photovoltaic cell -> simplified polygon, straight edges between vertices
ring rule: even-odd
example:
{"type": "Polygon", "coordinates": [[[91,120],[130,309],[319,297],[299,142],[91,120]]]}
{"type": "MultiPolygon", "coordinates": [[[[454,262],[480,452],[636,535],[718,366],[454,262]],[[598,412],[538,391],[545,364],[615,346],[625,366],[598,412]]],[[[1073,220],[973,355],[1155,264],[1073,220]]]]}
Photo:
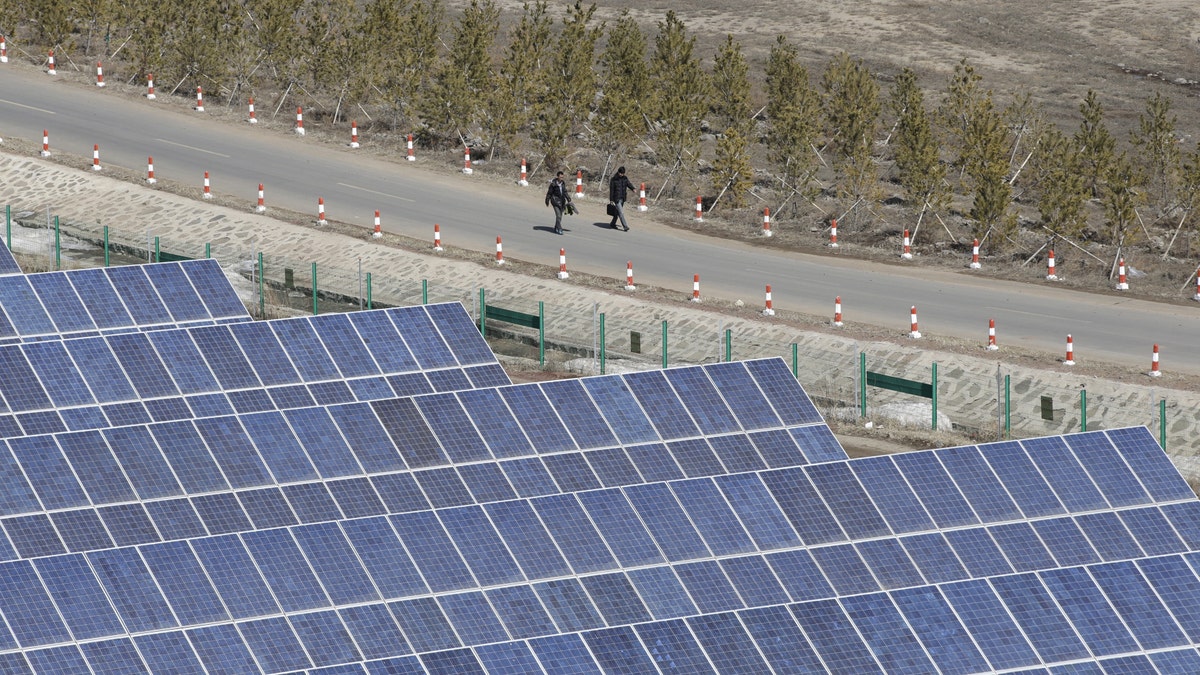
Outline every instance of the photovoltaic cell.
{"type": "Polygon", "coordinates": [[[48,310],[58,333],[66,333],[97,330],[96,324],[92,319],[80,298],[70,283],[67,272],[49,272],[45,273],[28,275],[27,279],[42,303],[48,310]]]}

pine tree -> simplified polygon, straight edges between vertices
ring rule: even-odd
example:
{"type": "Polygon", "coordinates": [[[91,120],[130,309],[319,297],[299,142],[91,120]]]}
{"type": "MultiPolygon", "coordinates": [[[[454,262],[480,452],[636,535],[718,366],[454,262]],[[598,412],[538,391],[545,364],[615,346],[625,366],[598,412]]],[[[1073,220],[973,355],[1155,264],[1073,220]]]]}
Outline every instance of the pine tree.
{"type": "Polygon", "coordinates": [[[1082,119],[1080,128],[1075,135],[1075,141],[1080,150],[1088,189],[1093,197],[1100,197],[1103,186],[1103,182],[1114,159],[1115,141],[1103,121],[1103,106],[1099,101],[1095,91],[1089,90],[1080,108],[1082,119]]]}
{"type": "Polygon", "coordinates": [[[970,214],[975,223],[973,235],[982,239],[990,230],[997,229],[1001,240],[998,244],[1002,246],[1005,239],[1014,236],[1017,222],[1014,214],[1007,214],[1013,196],[1011,186],[1006,179],[1009,166],[1007,154],[1007,131],[1001,115],[995,108],[990,91],[980,102],[969,121],[965,138],[967,163],[964,169],[974,182],[975,194],[970,214]]]}
{"type": "Polygon", "coordinates": [[[1198,143],[1196,150],[1181,157],[1178,202],[1183,214],[1180,226],[1184,225],[1190,220],[1194,226],[1200,226],[1200,218],[1195,217],[1200,211],[1200,143],[1198,143]]]}
{"type": "Polygon", "coordinates": [[[700,120],[707,107],[710,83],[694,53],[695,37],[688,35],[686,26],[672,10],[668,10],[664,20],[659,22],[654,51],[651,58],[651,78],[656,95],[655,118],[661,126],[658,136],[660,160],[673,171],[677,168],[688,174],[697,166],[698,158],[700,120]]]}
{"type": "Polygon", "coordinates": [[[422,116],[435,132],[461,142],[471,135],[480,118],[480,110],[495,82],[491,51],[498,29],[499,10],[492,0],[473,0],[465,7],[456,25],[448,56],[437,73],[422,116]]]}
{"type": "Polygon", "coordinates": [[[1168,208],[1178,175],[1180,154],[1175,133],[1176,117],[1171,112],[1171,101],[1158,91],[1147,101],[1145,113],[1139,115],[1138,128],[1132,135],[1132,143],[1144,151],[1139,159],[1144,171],[1149,178],[1148,185],[1154,191],[1157,201],[1156,208],[1160,213],[1168,208]]]}
{"type": "Polygon", "coordinates": [[[722,129],[734,127],[747,134],[752,128],[753,122],[750,100],[749,66],[740,43],[736,42],[732,35],[727,35],[715,57],[711,75],[713,99],[712,110],[716,123],[715,128],[722,129]]]}
{"type": "Polygon", "coordinates": [[[126,50],[136,72],[141,76],[155,72],[165,75],[162,71],[163,57],[167,36],[167,29],[170,19],[157,0],[126,0],[119,7],[119,21],[126,26],[137,27],[131,31],[130,40],[126,44],[126,50]]]}
{"type": "Polygon", "coordinates": [[[98,53],[103,56],[107,56],[109,46],[109,34],[113,26],[117,11],[115,0],[73,0],[72,5],[72,14],[76,19],[85,35],[83,48],[84,54],[89,56],[94,53],[94,41],[98,38],[106,43],[101,47],[98,53]]]}
{"type": "Polygon", "coordinates": [[[1135,226],[1137,222],[1137,207],[1144,203],[1145,196],[1141,189],[1144,183],[1144,179],[1125,152],[1123,152],[1108,163],[1108,170],[1103,183],[1102,203],[1109,231],[1104,233],[1106,240],[1122,248],[1131,243],[1139,230],[1135,226]]]}
{"type": "Polygon", "coordinates": [[[945,130],[950,137],[948,145],[957,155],[951,165],[962,172],[968,161],[966,154],[969,144],[967,138],[971,119],[976,115],[984,93],[978,88],[982,78],[965,57],[957,64],[948,84],[947,94],[938,112],[945,130]]]}
{"type": "Polygon", "coordinates": [[[808,70],[799,62],[796,47],[788,43],[785,37],[780,35],[772,47],[766,71],[767,103],[767,116],[770,124],[767,136],[768,156],[777,167],[781,178],[788,191],[795,190],[803,197],[811,199],[815,196],[811,187],[815,172],[815,153],[811,147],[818,134],[820,122],[820,99],[810,82],[808,70]]]}
{"type": "Polygon", "coordinates": [[[825,116],[831,130],[832,143],[836,151],[835,167],[841,179],[841,193],[855,199],[866,198],[878,177],[872,155],[881,106],[877,84],[861,60],[853,59],[843,51],[831,60],[822,75],[821,85],[825,95],[825,116]]]}
{"type": "Polygon", "coordinates": [[[586,120],[596,95],[596,82],[593,67],[595,59],[595,45],[603,31],[603,26],[590,26],[596,10],[594,3],[586,8],[577,0],[563,20],[563,28],[555,44],[549,72],[542,83],[534,113],[535,121],[532,135],[545,155],[547,166],[560,166],[565,161],[567,153],[566,139],[586,120]]]}
{"type": "Polygon", "coordinates": [[[353,102],[361,100],[365,96],[367,72],[359,66],[365,54],[366,38],[362,28],[364,23],[355,0],[313,0],[306,23],[308,49],[306,56],[308,68],[316,89],[336,92],[334,115],[335,123],[346,100],[353,102]]]}
{"type": "Polygon", "coordinates": [[[493,150],[498,143],[515,150],[519,132],[528,127],[532,117],[533,99],[543,82],[548,66],[552,20],[548,14],[546,0],[538,0],[532,5],[524,3],[522,16],[509,41],[499,68],[497,84],[490,98],[485,119],[493,150]]]}
{"type": "Polygon", "coordinates": [[[896,78],[892,92],[891,106],[897,118],[894,146],[895,162],[899,175],[900,184],[904,187],[909,204],[923,213],[928,206],[940,210],[948,203],[949,197],[945,181],[946,168],[939,160],[939,146],[934,135],[929,113],[925,108],[923,94],[917,83],[915,72],[906,67],[896,78]]]}
{"type": "Polygon", "coordinates": [[[1075,144],[1056,128],[1051,127],[1044,134],[1035,153],[1035,172],[1038,189],[1038,207],[1042,223],[1053,232],[1067,237],[1078,238],[1084,233],[1087,223],[1084,205],[1087,198],[1087,191],[1083,175],[1081,157],[1075,144]]]}
{"type": "Polygon", "coordinates": [[[718,139],[711,177],[713,191],[725,196],[735,208],[743,207],[747,203],[745,198],[753,184],[753,168],[750,162],[749,143],[737,126],[729,126],[718,139]]]}
{"type": "Polygon", "coordinates": [[[609,154],[619,154],[645,137],[647,104],[652,97],[646,60],[647,40],[636,20],[625,10],[608,32],[606,45],[599,58],[602,87],[594,121],[598,148],[609,154]]]}
{"type": "Polygon", "coordinates": [[[263,51],[262,65],[273,80],[290,84],[299,78],[302,63],[301,44],[301,14],[305,0],[251,0],[247,5],[246,9],[252,23],[256,46],[263,51]]]}
{"type": "Polygon", "coordinates": [[[226,82],[231,67],[226,54],[244,24],[240,5],[230,0],[192,0],[174,6],[166,30],[164,65],[169,75],[187,80],[193,87],[198,85],[208,89],[214,97],[226,82]]]}
{"type": "Polygon", "coordinates": [[[71,36],[74,30],[69,0],[34,0],[27,3],[28,17],[35,33],[35,41],[48,48],[58,50],[61,55],[66,55],[75,47],[71,36]]]}
{"type": "Polygon", "coordinates": [[[403,16],[394,33],[383,34],[384,43],[378,43],[377,60],[388,61],[387,76],[380,85],[391,105],[393,112],[393,128],[398,122],[409,128],[415,126],[420,111],[427,106],[432,83],[441,54],[441,33],[444,20],[444,10],[440,0],[412,0],[396,11],[403,16]]]}

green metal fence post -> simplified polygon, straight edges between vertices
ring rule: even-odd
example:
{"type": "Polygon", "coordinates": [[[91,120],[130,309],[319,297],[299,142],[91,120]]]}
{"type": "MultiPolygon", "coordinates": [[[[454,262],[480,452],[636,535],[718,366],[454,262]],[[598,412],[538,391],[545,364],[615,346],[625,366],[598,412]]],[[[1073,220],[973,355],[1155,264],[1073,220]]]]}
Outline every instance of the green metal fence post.
{"type": "Polygon", "coordinates": [[[545,342],[544,309],[544,302],[539,300],[539,312],[538,316],[539,322],[539,361],[541,366],[545,367],[545,342]]]}
{"type": "Polygon", "coordinates": [[[600,373],[601,375],[605,374],[606,354],[605,325],[605,313],[599,313],[599,357],[600,373]]]}
{"type": "Polygon", "coordinates": [[[1005,417],[1005,440],[1011,438],[1011,414],[1010,381],[1011,375],[1005,374],[1005,401],[1004,405],[1005,417]]]}
{"type": "Polygon", "coordinates": [[[794,379],[798,379],[798,343],[791,343],[792,355],[792,371],[794,379]]]}
{"type": "Polygon", "coordinates": [[[367,304],[366,306],[368,310],[372,309],[372,276],[369,271],[366,275],[366,300],[367,304]]]}
{"type": "Polygon", "coordinates": [[[482,335],[486,338],[486,312],[485,289],[480,287],[479,292],[479,328],[482,335]]]}
{"type": "Polygon", "coordinates": [[[312,300],[313,314],[315,317],[318,313],[318,282],[317,263],[313,262],[311,266],[312,272],[312,300]]]}
{"type": "Polygon", "coordinates": [[[1165,416],[1166,410],[1166,398],[1160,400],[1159,407],[1160,435],[1160,446],[1165,451],[1167,447],[1167,439],[1166,434],[1167,428],[1165,416]]]}
{"type": "Polygon", "coordinates": [[[725,362],[731,362],[731,336],[732,332],[731,329],[726,329],[725,334],[725,362]]]}
{"type": "Polygon", "coordinates": [[[265,318],[265,300],[264,265],[263,252],[258,254],[258,270],[259,292],[260,318],[265,318]]]}
{"type": "Polygon", "coordinates": [[[205,242],[205,259],[211,259],[212,255],[211,254],[211,242],[205,242]]]}
{"type": "Polygon", "coordinates": [[[12,243],[12,235],[11,226],[12,222],[11,215],[11,205],[6,205],[6,245],[11,251],[12,243]]]}
{"type": "Polygon", "coordinates": [[[662,369],[668,369],[668,322],[664,319],[662,322],[662,369]]]}
{"type": "Polygon", "coordinates": [[[109,234],[109,226],[103,226],[104,250],[104,267],[110,267],[110,257],[109,234]]]}
{"type": "Polygon", "coordinates": [[[859,376],[860,398],[860,405],[861,417],[865,418],[867,415],[866,368],[866,357],[865,352],[860,353],[859,376]]]}
{"type": "Polygon", "coordinates": [[[422,279],[422,305],[428,304],[428,279],[422,279]]]}
{"type": "Polygon", "coordinates": [[[155,249],[154,254],[154,262],[161,262],[160,236],[155,236],[154,241],[154,245],[155,249]]]}
{"type": "Polygon", "coordinates": [[[1081,432],[1087,432],[1087,413],[1086,390],[1081,388],[1080,404],[1081,410],[1081,432]]]}
{"type": "Polygon", "coordinates": [[[55,268],[56,270],[61,268],[61,233],[59,217],[57,214],[54,218],[55,238],[55,268]]]}
{"type": "Polygon", "coordinates": [[[937,362],[932,362],[932,374],[931,378],[932,392],[931,400],[932,402],[932,430],[937,431],[937,396],[938,392],[937,381],[937,362]]]}

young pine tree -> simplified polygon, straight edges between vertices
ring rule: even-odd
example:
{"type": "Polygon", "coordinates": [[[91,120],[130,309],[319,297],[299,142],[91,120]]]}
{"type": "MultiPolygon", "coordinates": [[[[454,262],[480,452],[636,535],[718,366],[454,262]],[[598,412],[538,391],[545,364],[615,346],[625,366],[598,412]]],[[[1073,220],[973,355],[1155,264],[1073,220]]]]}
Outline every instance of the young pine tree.
{"type": "Polygon", "coordinates": [[[841,181],[841,192],[854,200],[868,198],[877,178],[877,173],[873,158],[873,149],[881,106],[878,85],[862,61],[853,58],[843,52],[831,60],[822,75],[821,85],[825,95],[825,116],[830,128],[836,153],[835,167],[841,181]]]}
{"type": "Polygon", "coordinates": [[[815,174],[815,152],[812,147],[820,128],[820,97],[811,85],[808,70],[799,62],[797,48],[780,35],[772,47],[766,70],[768,132],[767,136],[768,156],[775,165],[787,192],[794,190],[807,200],[816,196],[811,188],[815,174]]]}
{"type": "Polygon", "coordinates": [[[1103,120],[1103,107],[1094,91],[1090,89],[1080,107],[1082,118],[1081,125],[1074,138],[1081,154],[1087,187],[1093,198],[1101,196],[1104,178],[1110,173],[1111,165],[1114,160],[1115,141],[1103,120]]]}
{"type": "Polygon", "coordinates": [[[711,76],[712,88],[712,111],[715,121],[714,128],[719,129],[735,127],[747,134],[752,128],[753,123],[750,99],[749,66],[741,45],[728,34],[715,55],[711,76]]]}
{"type": "Polygon", "coordinates": [[[1038,188],[1038,208],[1042,224],[1053,232],[1066,237],[1077,238],[1083,234],[1087,224],[1084,206],[1088,196],[1082,168],[1082,160],[1077,146],[1055,127],[1049,127],[1043,135],[1034,155],[1036,181],[1038,188]]]}
{"type": "Polygon", "coordinates": [[[668,10],[665,19],[659,22],[654,51],[651,58],[651,79],[656,95],[656,108],[654,116],[661,126],[658,138],[661,164],[689,173],[697,166],[700,130],[699,123],[708,103],[709,81],[694,53],[695,37],[689,36],[685,25],[672,10],[668,10]]]}
{"type": "Polygon", "coordinates": [[[973,236],[983,239],[989,231],[994,230],[999,235],[997,245],[1002,246],[1015,235],[1017,224],[1015,214],[1007,213],[1013,197],[1011,186],[1006,179],[1009,167],[1007,148],[1007,129],[988,92],[980,102],[969,121],[965,138],[968,162],[964,168],[974,184],[975,193],[970,214],[971,219],[975,221],[973,236]]]}
{"type": "Polygon", "coordinates": [[[1136,209],[1145,203],[1145,196],[1142,190],[1144,179],[1126,153],[1122,152],[1109,162],[1107,174],[1104,180],[1101,200],[1108,228],[1104,234],[1107,240],[1121,248],[1131,243],[1138,231],[1136,209]]]}
{"type": "Polygon", "coordinates": [[[982,79],[965,57],[957,64],[948,84],[947,93],[938,112],[943,127],[949,137],[947,145],[956,154],[952,165],[961,175],[968,161],[967,154],[969,145],[967,138],[971,119],[976,115],[983,95],[979,85],[982,79]]]}
{"type": "Polygon", "coordinates": [[[607,42],[599,58],[601,91],[594,122],[598,149],[610,155],[619,154],[645,138],[647,102],[652,99],[646,60],[647,39],[636,21],[626,9],[608,31],[607,42]]]}
{"type": "Polygon", "coordinates": [[[891,107],[897,118],[894,145],[895,164],[910,207],[922,213],[928,208],[938,210],[944,207],[949,199],[945,178],[947,169],[939,160],[939,145],[934,135],[929,113],[925,107],[923,94],[917,82],[915,72],[906,67],[896,78],[891,95],[891,107]]]}
{"type": "Polygon", "coordinates": [[[1176,116],[1171,113],[1171,101],[1157,92],[1147,101],[1145,113],[1139,115],[1138,128],[1132,135],[1132,143],[1143,151],[1138,161],[1148,178],[1148,188],[1154,192],[1156,210],[1161,213],[1168,209],[1178,178],[1180,154],[1175,133],[1176,116]]]}
{"type": "Polygon", "coordinates": [[[545,0],[538,0],[532,5],[525,2],[521,19],[512,34],[499,69],[497,84],[490,97],[485,119],[493,150],[498,144],[515,149],[519,132],[529,126],[534,96],[546,75],[552,23],[545,0]]]}
{"type": "Polygon", "coordinates": [[[494,87],[495,75],[492,65],[491,49],[497,35],[499,11],[493,0],[473,0],[465,7],[456,25],[448,56],[437,73],[422,115],[435,132],[454,140],[461,140],[470,135],[480,118],[481,109],[486,100],[485,95],[494,87]]]}
{"type": "Polygon", "coordinates": [[[567,139],[588,117],[596,92],[596,83],[593,65],[595,58],[595,46],[604,29],[603,24],[596,26],[591,25],[596,9],[595,4],[585,7],[577,0],[563,20],[563,27],[553,50],[549,71],[542,81],[535,112],[533,135],[545,156],[547,166],[559,166],[565,161],[567,152],[567,139]]]}
{"type": "Polygon", "coordinates": [[[746,196],[753,185],[753,168],[750,162],[749,143],[738,126],[729,126],[718,139],[711,177],[713,190],[719,194],[723,193],[733,207],[739,208],[746,206],[746,196]]]}

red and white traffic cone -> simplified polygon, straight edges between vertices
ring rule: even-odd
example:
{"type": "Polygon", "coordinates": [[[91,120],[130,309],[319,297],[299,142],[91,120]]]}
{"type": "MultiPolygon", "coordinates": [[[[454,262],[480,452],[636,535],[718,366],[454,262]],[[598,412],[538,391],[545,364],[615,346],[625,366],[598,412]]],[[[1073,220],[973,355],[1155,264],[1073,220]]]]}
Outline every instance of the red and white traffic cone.
{"type": "Polygon", "coordinates": [[[504,265],[502,242],[501,236],[496,236],[496,250],[495,259],[497,265],[504,265]]]}
{"type": "Polygon", "coordinates": [[[413,141],[413,134],[409,133],[407,136],[407,161],[415,161],[413,141]]]}
{"type": "Polygon", "coordinates": [[[633,270],[633,266],[631,261],[627,261],[627,265],[625,290],[630,291],[636,290],[636,286],[634,285],[633,270]]]}
{"type": "Polygon", "coordinates": [[[7,48],[7,44],[5,38],[2,36],[0,36],[0,63],[8,63],[7,48]]]}
{"type": "Polygon", "coordinates": [[[835,327],[843,327],[842,310],[842,305],[840,296],[835,297],[834,310],[834,315],[832,325],[835,327]]]}
{"type": "Polygon", "coordinates": [[[266,212],[264,187],[262,183],[258,184],[257,204],[255,210],[258,213],[262,213],[266,212]]]}
{"type": "Polygon", "coordinates": [[[360,147],[359,137],[357,124],[355,120],[352,120],[351,129],[351,141],[349,147],[356,149],[360,147]]]}
{"type": "Polygon", "coordinates": [[[195,111],[200,112],[204,112],[203,97],[202,90],[202,86],[197,85],[196,92],[196,105],[194,108],[195,111]]]}
{"type": "Polygon", "coordinates": [[[296,118],[295,133],[302,136],[305,135],[305,131],[303,123],[303,118],[302,107],[298,105],[296,113],[296,118]]]}
{"type": "Polygon", "coordinates": [[[1151,369],[1148,375],[1152,377],[1158,377],[1162,375],[1159,369],[1159,348],[1158,344],[1154,344],[1153,347],[1151,369]]]}
{"type": "Polygon", "coordinates": [[[248,117],[247,121],[251,124],[257,124],[258,122],[255,111],[254,97],[250,97],[248,100],[248,117]]]}
{"type": "Polygon", "coordinates": [[[153,184],[158,183],[154,173],[154,168],[153,157],[149,155],[147,166],[147,176],[146,180],[147,184],[153,184]]]}
{"type": "Polygon", "coordinates": [[[774,235],[771,229],[770,211],[768,207],[764,207],[763,212],[763,237],[770,237],[774,235]]]}
{"type": "Polygon", "coordinates": [[[646,199],[646,186],[644,182],[640,184],[640,185],[638,210],[643,212],[648,210],[646,199]]]}
{"type": "Polygon", "coordinates": [[[692,295],[690,300],[697,303],[701,302],[700,289],[700,274],[694,274],[692,295]]]}
{"type": "Polygon", "coordinates": [[[322,196],[318,198],[317,211],[318,216],[317,223],[319,225],[327,225],[328,223],[326,216],[325,204],[322,196]]]}
{"type": "Polygon", "coordinates": [[[154,83],[154,77],[152,73],[147,73],[147,91],[146,98],[149,100],[155,100],[156,98],[154,83]]]}
{"type": "Polygon", "coordinates": [[[98,88],[102,88],[106,86],[104,80],[103,70],[102,63],[98,61],[96,69],[96,85],[98,88]]]}
{"type": "Polygon", "coordinates": [[[909,230],[905,229],[903,232],[902,249],[902,253],[900,257],[907,260],[911,260],[913,257],[911,250],[911,243],[909,230]]]}
{"type": "Polygon", "coordinates": [[[209,173],[208,171],[204,171],[202,198],[207,200],[212,198],[209,173]]]}
{"type": "Polygon", "coordinates": [[[702,196],[698,195],[695,202],[694,217],[694,222],[703,222],[703,211],[702,196]]]}
{"type": "Polygon", "coordinates": [[[93,158],[92,167],[91,167],[93,171],[101,171],[102,167],[100,163],[99,154],[99,149],[98,144],[94,144],[93,149],[93,158]]]}
{"type": "Polygon", "coordinates": [[[56,68],[55,59],[53,50],[49,50],[48,55],[48,59],[47,74],[52,75],[57,75],[56,68]]]}
{"type": "Polygon", "coordinates": [[[1120,257],[1118,265],[1118,282],[1115,288],[1120,291],[1129,290],[1129,285],[1127,282],[1125,261],[1120,257]]]}
{"type": "Polygon", "coordinates": [[[1193,299],[1200,302],[1200,268],[1198,268],[1196,272],[1196,291],[1193,299]]]}
{"type": "Polygon", "coordinates": [[[569,274],[567,270],[565,248],[560,248],[559,259],[559,270],[557,275],[557,279],[564,280],[569,278],[569,274]]]}
{"type": "Polygon", "coordinates": [[[435,223],[434,226],[433,249],[436,252],[441,252],[444,250],[442,246],[441,240],[441,236],[440,225],[435,223]]]}
{"type": "Polygon", "coordinates": [[[918,327],[918,318],[916,306],[912,306],[910,310],[910,338],[918,339],[922,337],[918,327]]]}
{"type": "Polygon", "coordinates": [[[582,171],[577,169],[576,183],[576,187],[575,196],[578,198],[584,198],[584,193],[582,175],[582,171]]]}
{"type": "Polygon", "coordinates": [[[1055,258],[1054,251],[1051,249],[1048,254],[1047,265],[1047,271],[1046,280],[1057,280],[1055,258]]]}
{"type": "Polygon", "coordinates": [[[1067,336],[1066,356],[1063,362],[1063,365],[1070,366],[1076,365],[1073,356],[1073,338],[1069,333],[1067,336]]]}
{"type": "Polygon", "coordinates": [[[979,257],[979,239],[974,239],[972,247],[972,259],[969,268],[972,269],[980,269],[981,265],[979,257]]]}
{"type": "Polygon", "coordinates": [[[830,225],[830,240],[829,247],[834,248],[839,248],[837,230],[837,220],[832,218],[830,225]]]}
{"type": "Polygon", "coordinates": [[[522,157],[520,167],[520,177],[518,181],[518,185],[524,187],[528,186],[527,173],[527,166],[526,159],[522,157]]]}
{"type": "Polygon", "coordinates": [[[381,219],[379,210],[375,210],[374,215],[374,227],[372,235],[373,238],[382,238],[381,219]]]}
{"type": "Polygon", "coordinates": [[[998,346],[996,342],[996,338],[995,323],[994,319],[989,319],[988,338],[987,350],[992,351],[998,350],[998,346]]]}
{"type": "Polygon", "coordinates": [[[462,174],[472,174],[473,170],[471,167],[471,158],[470,151],[469,147],[464,147],[464,166],[462,170],[462,174]]]}
{"type": "MultiPolygon", "coordinates": [[[[50,157],[51,155],[49,143],[48,132],[47,130],[43,130],[43,138],[42,149],[40,153],[41,157],[50,157]]],[[[1198,288],[1198,298],[1200,298],[1200,288],[1198,288]]]]}
{"type": "Polygon", "coordinates": [[[764,316],[774,316],[775,312],[773,308],[771,285],[765,285],[765,307],[761,314],[764,316]]]}

